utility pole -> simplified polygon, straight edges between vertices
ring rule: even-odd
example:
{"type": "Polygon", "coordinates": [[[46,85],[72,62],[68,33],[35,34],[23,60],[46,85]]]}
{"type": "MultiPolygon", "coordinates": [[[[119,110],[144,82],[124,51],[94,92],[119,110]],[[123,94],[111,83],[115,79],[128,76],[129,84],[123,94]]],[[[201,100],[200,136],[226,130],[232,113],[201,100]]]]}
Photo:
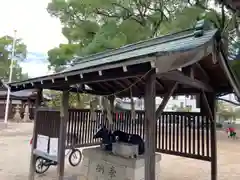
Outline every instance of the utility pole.
{"type": "MultiPolygon", "coordinates": [[[[15,53],[16,37],[16,32],[18,31],[14,30],[13,42],[12,45],[11,60],[10,66],[9,69],[10,69],[9,74],[9,82],[10,84],[12,80],[13,66],[14,59],[15,53]]],[[[6,101],[5,114],[4,121],[5,125],[7,125],[8,119],[9,110],[10,96],[11,90],[9,86],[8,87],[7,97],[6,101]]]]}

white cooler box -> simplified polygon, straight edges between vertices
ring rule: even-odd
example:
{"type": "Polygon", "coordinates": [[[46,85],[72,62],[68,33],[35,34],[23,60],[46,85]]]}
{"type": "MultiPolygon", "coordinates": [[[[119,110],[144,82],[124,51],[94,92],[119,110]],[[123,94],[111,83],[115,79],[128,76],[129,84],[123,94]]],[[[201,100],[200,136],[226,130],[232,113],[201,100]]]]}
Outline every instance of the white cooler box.
{"type": "Polygon", "coordinates": [[[117,142],[112,144],[112,152],[113,154],[127,158],[135,158],[137,157],[139,153],[138,152],[138,145],[131,144],[127,143],[117,142]]]}

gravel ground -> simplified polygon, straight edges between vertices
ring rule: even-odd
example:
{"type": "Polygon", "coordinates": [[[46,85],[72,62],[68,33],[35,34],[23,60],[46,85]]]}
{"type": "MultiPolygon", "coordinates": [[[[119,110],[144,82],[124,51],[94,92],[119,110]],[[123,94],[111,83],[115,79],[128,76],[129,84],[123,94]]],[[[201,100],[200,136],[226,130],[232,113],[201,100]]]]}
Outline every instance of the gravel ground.
{"type": "MultiPolygon", "coordinates": [[[[9,125],[7,129],[0,129],[0,151],[1,149],[0,158],[0,180],[27,180],[28,173],[29,167],[29,156],[30,150],[29,141],[31,137],[32,131],[32,124],[28,123],[24,124],[13,124],[13,123],[9,125]]],[[[163,155],[161,163],[161,172],[162,180],[210,180],[210,163],[202,161],[191,159],[167,155],[163,155]]],[[[224,132],[221,131],[217,133],[218,139],[218,180],[240,180],[240,169],[239,171],[240,163],[240,140],[231,140],[227,138],[224,132]]],[[[45,175],[41,176],[37,176],[36,180],[50,180],[55,179],[56,175],[56,168],[52,167],[45,175]]],[[[70,176],[77,173],[79,171],[79,167],[74,168],[67,165],[65,172],[66,176],[70,176]]]]}

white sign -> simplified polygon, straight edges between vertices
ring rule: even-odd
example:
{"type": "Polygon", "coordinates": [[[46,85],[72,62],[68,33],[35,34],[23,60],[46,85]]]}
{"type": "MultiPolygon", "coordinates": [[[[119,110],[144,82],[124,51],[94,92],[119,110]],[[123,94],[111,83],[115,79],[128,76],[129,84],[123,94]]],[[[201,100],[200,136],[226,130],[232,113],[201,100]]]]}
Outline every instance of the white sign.
{"type": "Polygon", "coordinates": [[[48,147],[49,137],[47,136],[42,135],[38,134],[37,137],[37,144],[35,145],[37,145],[36,149],[45,153],[48,153],[48,147]]]}
{"type": "Polygon", "coordinates": [[[57,156],[58,152],[58,138],[50,138],[50,142],[49,155],[52,156],[57,156]]]}

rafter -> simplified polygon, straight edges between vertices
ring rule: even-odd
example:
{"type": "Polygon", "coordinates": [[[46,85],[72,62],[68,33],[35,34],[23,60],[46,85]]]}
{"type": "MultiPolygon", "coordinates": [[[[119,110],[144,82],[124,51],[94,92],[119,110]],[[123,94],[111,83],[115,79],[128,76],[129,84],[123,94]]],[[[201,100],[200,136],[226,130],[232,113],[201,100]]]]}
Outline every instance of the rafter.
{"type": "Polygon", "coordinates": [[[115,89],[109,82],[105,81],[106,82],[102,82],[103,85],[109,87],[107,88],[112,89],[113,92],[116,91],[115,89]]]}
{"type": "Polygon", "coordinates": [[[205,82],[209,82],[210,80],[210,79],[207,73],[202,67],[199,63],[196,63],[194,66],[194,68],[198,69],[201,73],[202,74],[205,81],[205,82]]]}
{"type": "Polygon", "coordinates": [[[112,88],[108,88],[108,87],[104,85],[107,83],[97,83],[98,87],[99,86],[104,90],[109,91],[107,92],[112,92],[112,88]]]}
{"type": "Polygon", "coordinates": [[[127,87],[119,80],[115,81],[115,83],[119,85],[122,89],[125,89],[127,87]]]}
{"type": "Polygon", "coordinates": [[[134,85],[141,93],[142,89],[141,91],[142,88],[138,85],[139,84],[135,82],[139,80],[135,79],[137,80],[133,79],[129,78],[130,79],[126,79],[126,81],[132,83],[130,84],[134,84],[134,85]]]}

